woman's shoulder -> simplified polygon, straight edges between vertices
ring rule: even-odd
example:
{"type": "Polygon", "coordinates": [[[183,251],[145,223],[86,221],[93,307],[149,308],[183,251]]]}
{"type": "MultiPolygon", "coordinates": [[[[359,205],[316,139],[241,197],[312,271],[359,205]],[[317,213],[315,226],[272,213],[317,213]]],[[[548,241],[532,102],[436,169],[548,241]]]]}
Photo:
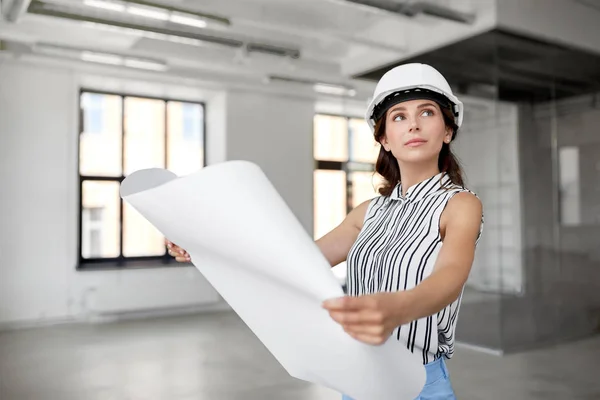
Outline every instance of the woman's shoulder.
{"type": "Polygon", "coordinates": [[[483,208],[483,204],[477,194],[470,190],[463,188],[462,189],[454,191],[448,201],[448,207],[461,208],[475,209],[475,210],[483,208]]]}
{"type": "MultiPolygon", "coordinates": [[[[475,202],[480,201],[479,197],[476,192],[467,187],[463,185],[457,184],[450,181],[445,187],[445,192],[449,194],[450,199],[458,198],[458,199],[462,199],[466,198],[471,200],[465,200],[468,201],[475,202]]],[[[463,201],[459,200],[457,201],[463,201]]]]}
{"type": "Polygon", "coordinates": [[[455,221],[460,225],[466,226],[472,224],[474,228],[479,225],[478,231],[479,229],[478,240],[481,234],[484,222],[484,215],[483,204],[479,197],[472,191],[464,187],[460,187],[453,192],[448,201],[443,217],[446,222],[455,221]]]}

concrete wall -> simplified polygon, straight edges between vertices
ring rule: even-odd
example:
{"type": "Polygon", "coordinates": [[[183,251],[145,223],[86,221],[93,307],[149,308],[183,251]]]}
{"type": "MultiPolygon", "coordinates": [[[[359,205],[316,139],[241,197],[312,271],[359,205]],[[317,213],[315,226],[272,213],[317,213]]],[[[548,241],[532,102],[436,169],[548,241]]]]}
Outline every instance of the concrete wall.
{"type": "Polygon", "coordinates": [[[562,100],[553,104],[531,105],[519,104],[520,146],[524,239],[524,270],[526,285],[522,298],[503,298],[502,303],[502,346],[508,351],[582,337],[596,332],[600,326],[600,259],[596,241],[600,235],[599,209],[600,199],[600,178],[598,168],[600,161],[600,140],[597,134],[597,125],[600,120],[600,110],[595,104],[593,95],[577,99],[562,100]],[[561,149],[572,148],[578,153],[575,165],[566,163],[566,158],[561,165],[561,149]],[[565,177],[579,177],[568,185],[561,184],[565,177]]]}
{"type": "Polygon", "coordinates": [[[519,175],[518,140],[519,129],[517,107],[511,104],[482,99],[465,98],[466,107],[464,124],[454,144],[454,151],[462,164],[466,177],[466,185],[480,197],[484,208],[484,231],[477,250],[476,257],[468,283],[469,287],[482,291],[498,293],[520,293],[523,285],[521,251],[521,209],[520,200],[521,192],[519,175]]]}
{"type": "MultiPolygon", "coordinates": [[[[600,52],[600,43],[597,39],[600,35],[600,26],[597,22],[600,18],[600,8],[586,5],[584,1],[566,0],[552,0],[551,4],[546,0],[496,0],[496,22],[497,26],[532,36],[541,38],[552,42],[595,52],[600,52]]],[[[592,4],[592,0],[586,3],[592,4]]]]}

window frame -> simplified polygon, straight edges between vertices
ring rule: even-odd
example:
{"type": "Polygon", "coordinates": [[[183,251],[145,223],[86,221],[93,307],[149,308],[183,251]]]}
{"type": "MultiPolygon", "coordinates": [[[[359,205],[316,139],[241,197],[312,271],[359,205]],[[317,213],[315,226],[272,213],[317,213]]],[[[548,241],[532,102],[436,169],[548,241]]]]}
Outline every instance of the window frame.
{"type": "MultiPolygon", "coordinates": [[[[370,172],[375,173],[375,169],[376,163],[356,161],[351,161],[352,147],[352,129],[350,129],[350,120],[365,120],[361,117],[344,114],[338,114],[323,112],[316,112],[313,116],[313,124],[312,135],[313,147],[314,171],[321,170],[325,170],[344,171],[346,179],[346,214],[350,213],[353,209],[352,204],[353,200],[352,183],[351,174],[355,172],[370,172]],[[346,123],[348,143],[348,161],[342,161],[320,160],[316,158],[314,150],[315,126],[314,119],[318,116],[322,116],[340,118],[345,119],[346,123]]],[[[313,219],[314,217],[314,203],[313,205],[313,219]]],[[[313,185],[313,197],[315,189],[313,185]]],[[[315,233],[313,227],[313,235],[315,233]]]]}
{"type": "Polygon", "coordinates": [[[121,184],[125,178],[124,173],[125,151],[124,153],[126,132],[125,99],[129,97],[161,101],[165,102],[164,136],[165,140],[164,155],[164,164],[166,169],[168,164],[169,144],[168,138],[169,136],[168,102],[176,102],[196,104],[201,106],[203,111],[202,132],[202,168],[207,167],[207,124],[206,119],[207,107],[204,101],[191,100],[169,97],[162,97],[130,92],[120,92],[79,87],[77,102],[79,108],[78,115],[77,152],[76,150],[78,183],[77,192],[78,209],[77,222],[78,231],[77,254],[77,270],[93,270],[130,269],[160,267],[169,265],[188,266],[192,264],[176,262],[168,253],[166,246],[162,255],[135,256],[123,256],[123,228],[124,206],[123,199],[119,196],[119,257],[100,257],[84,258],[82,253],[83,239],[83,185],[85,181],[100,182],[117,182],[121,184]],[[121,176],[110,176],[82,175],[80,162],[81,142],[81,136],[85,127],[84,117],[85,113],[82,102],[83,93],[117,96],[121,97],[121,176]]]}

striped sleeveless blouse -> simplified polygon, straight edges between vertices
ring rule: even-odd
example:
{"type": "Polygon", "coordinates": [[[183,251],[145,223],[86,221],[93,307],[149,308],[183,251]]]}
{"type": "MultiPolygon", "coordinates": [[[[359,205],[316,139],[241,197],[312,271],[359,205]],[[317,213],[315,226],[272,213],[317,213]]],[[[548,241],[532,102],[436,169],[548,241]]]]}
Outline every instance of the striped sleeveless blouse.
{"type": "MultiPolygon", "coordinates": [[[[368,206],[363,227],[349,253],[347,259],[347,293],[352,296],[366,295],[381,292],[390,292],[412,289],[431,274],[443,242],[439,230],[440,217],[448,201],[457,193],[470,191],[463,187],[453,184],[446,173],[441,173],[410,187],[403,198],[400,182],[389,196],[380,196],[371,200],[368,206]]],[[[424,365],[443,356],[450,359],[454,352],[454,332],[462,295],[462,290],[459,298],[438,313],[396,328],[392,334],[392,338],[403,342],[411,352],[421,351],[424,365]]],[[[483,227],[482,219],[478,241],[483,227]]]]}

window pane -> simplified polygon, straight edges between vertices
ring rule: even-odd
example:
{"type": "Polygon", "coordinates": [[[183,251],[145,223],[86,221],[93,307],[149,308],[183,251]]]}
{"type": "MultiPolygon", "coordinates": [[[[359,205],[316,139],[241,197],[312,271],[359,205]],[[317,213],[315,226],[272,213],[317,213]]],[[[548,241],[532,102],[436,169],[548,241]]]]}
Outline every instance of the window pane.
{"type": "Polygon", "coordinates": [[[125,257],[144,256],[153,256],[165,254],[164,236],[153,226],[136,210],[127,203],[124,203],[123,212],[123,254],[125,257]]]}
{"type": "Polygon", "coordinates": [[[344,171],[316,170],[314,173],[314,228],[315,238],[318,239],[340,224],[347,214],[346,185],[346,175],[344,171]]]}
{"type": "Polygon", "coordinates": [[[98,258],[117,257],[119,254],[119,233],[120,229],[119,224],[120,209],[119,182],[91,181],[84,181],[82,187],[82,256],[85,258],[98,258]]]}
{"type": "Polygon", "coordinates": [[[91,176],[121,176],[122,112],[122,101],[120,96],[91,93],[82,93],[81,99],[83,130],[80,134],[80,174],[91,176]]]}
{"type": "Polygon", "coordinates": [[[348,161],[348,127],[346,118],[333,116],[316,115],[314,119],[314,156],[317,160],[340,161],[348,161]]]}
{"type": "Polygon", "coordinates": [[[125,140],[124,145],[125,157],[124,161],[125,176],[137,170],[149,168],[165,168],[165,102],[161,100],[128,97],[125,101],[125,140]]]}
{"type": "Polygon", "coordinates": [[[376,163],[379,152],[380,145],[375,140],[365,120],[357,119],[350,119],[349,124],[351,142],[350,143],[350,156],[352,161],[363,162],[376,163]]]}
{"type": "Polygon", "coordinates": [[[563,225],[580,225],[581,221],[579,175],[579,147],[561,147],[559,150],[559,181],[560,187],[561,221],[563,225]]]}
{"type": "Polygon", "coordinates": [[[350,177],[352,188],[352,202],[351,204],[352,208],[356,207],[365,201],[373,198],[379,195],[377,190],[382,182],[382,178],[379,174],[375,174],[372,172],[351,172],[350,177]]]}
{"type": "Polygon", "coordinates": [[[204,110],[202,105],[189,103],[176,102],[170,101],[168,105],[168,169],[181,176],[194,172],[202,168],[204,164],[203,156],[204,118],[204,110]]]}

